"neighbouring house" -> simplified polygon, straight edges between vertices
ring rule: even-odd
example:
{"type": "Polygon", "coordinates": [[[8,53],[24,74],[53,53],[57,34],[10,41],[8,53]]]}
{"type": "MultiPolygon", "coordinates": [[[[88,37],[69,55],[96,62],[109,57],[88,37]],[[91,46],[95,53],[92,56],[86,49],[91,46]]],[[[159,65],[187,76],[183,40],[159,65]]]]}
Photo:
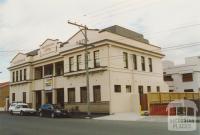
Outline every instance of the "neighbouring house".
{"type": "MultiPolygon", "coordinates": [[[[128,29],[116,25],[101,30],[93,29],[88,29],[87,31],[89,48],[87,52],[89,68],[89,81],[90,85],[89,89],[90,101],[90,112],[99,113],[134,112],[140,113],[142,101],[141,100],[141,95],[148,92],[157,92],[168,91],[168,87],[163,80],[163,74],[162,63],[161,61],[164,56],[161,52],[161,48],[151,44],[140,34],[128,29]]],[[[86,72],[85,67],[85,47],[80,44],[84,42],[84,37],[81,30],[63,43],[56,39],[57,40],[48,39],[41,44],[37,50],[34,50],[25,54],[21,53],[17,54],[12,60],[9,68],[10,72],[10,102],[18,101],[22,101],[29,104],[34,108],[38,108],[42,104],[47,103],[58,104],[63,107],[74,111],[87,112],[87,106],[86,72]]]]}
{"type": "Polygon", "coordinates": [[[9,94],[9,82],[2,82],[4,83],[0,83],[0,111],[2,111],[6,110],[6,109],[8,105],[7,98],[8,100],[9,94]]]}
{"type": "Polygon", "coordinates": [[[199,92],[200,90],[200,56],[196,56],[192,57],[189,57],[185,58],[185,64],[179,65],[174,65],[174,63],[170,61],[163,61],[164,77],[165,82],[168,84],[170,93],[171,92],[199,92]]]}

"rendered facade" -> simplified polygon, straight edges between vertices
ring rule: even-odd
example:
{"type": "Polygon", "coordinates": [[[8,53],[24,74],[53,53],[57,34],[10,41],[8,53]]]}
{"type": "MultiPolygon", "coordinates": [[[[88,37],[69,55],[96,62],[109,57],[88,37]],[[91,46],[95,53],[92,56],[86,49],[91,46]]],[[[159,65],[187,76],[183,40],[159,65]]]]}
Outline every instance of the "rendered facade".
{"type": "Polygon", "coordinates": [[[168,84],[170,92],[196,92],[200,91],[200,58],[199,56],[195,56],[193,57],[189,57],[185,58],[185,64],[179,65],[174,65],[174,63],[170,61],[165,61],[163,62],[164,74],[164,79],[167,84],[168,84]]]}

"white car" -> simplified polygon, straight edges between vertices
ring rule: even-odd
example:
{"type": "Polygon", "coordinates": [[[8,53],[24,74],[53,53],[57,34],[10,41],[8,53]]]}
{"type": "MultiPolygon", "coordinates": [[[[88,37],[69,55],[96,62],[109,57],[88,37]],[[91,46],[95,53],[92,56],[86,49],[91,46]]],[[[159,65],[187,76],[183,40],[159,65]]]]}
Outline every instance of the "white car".
{"type": "Polygon", "coordinates": [[[17,103],[10,112],[12,114],[18,114],[22,116],[28,114],[35,115],[36,114],[36,110],[28,107],[28,105],[24,103],[17,103]]]}
{"type": "Polygon", "coordinates": [[[8,111],[11,113],[13,109],[14,109],[17,104],[21,104],[23,102],[12,102],[9,107],[8,111]]]}

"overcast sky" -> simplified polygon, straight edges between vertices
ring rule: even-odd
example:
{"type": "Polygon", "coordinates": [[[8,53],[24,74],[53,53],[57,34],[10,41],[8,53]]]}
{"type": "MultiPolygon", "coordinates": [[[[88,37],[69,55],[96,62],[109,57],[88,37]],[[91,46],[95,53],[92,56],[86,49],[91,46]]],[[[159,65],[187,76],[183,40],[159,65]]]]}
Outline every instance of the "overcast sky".
{"type": "Polygon", "coordinates": [[[145,38],[149,39],[151,43],[164,48],[184,44],[193,45],[190,47],[177,49],[163,50],[164,54],[166,55],[165,59],[175,61],[176,64],[180,64],[184,63],[184,57],[200,55],[200,45],[198,45],[200,41],[200,0],[0,0],[0,73],[0,82],[9,80],[9,73],[7,69],[11,60],[18,52],[18,51],[25,52],[38,48],[41,43],[48,38],[57,39],[63,42],[67,40],[70,36],[78,30],[77,28],[67,24],[67,20],[70,20],[86,24],[91,28],[96,28],[101,29],[116,24],[144,34],[145,38]]]}

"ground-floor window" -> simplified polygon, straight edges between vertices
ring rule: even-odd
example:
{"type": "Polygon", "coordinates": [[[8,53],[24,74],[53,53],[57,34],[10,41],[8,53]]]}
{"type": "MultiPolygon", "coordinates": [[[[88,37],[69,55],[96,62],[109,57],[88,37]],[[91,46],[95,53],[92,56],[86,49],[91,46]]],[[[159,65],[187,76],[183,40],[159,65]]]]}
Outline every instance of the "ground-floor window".
{"type": "Polygon", "coordinates": [[[121,85],[114,85],[114,90],[116,93],[120,93],[121,91],[121,85]]]}
{"type": "Polygon", "coordinates": [[[160,87],[158,86],[156,88],[158,93],[159,91],[160,93],[160,87]]]}
{"type": "Polygon", "coordinates": [[[169,90],[169,92],[174,92],[174,90],[169,90]]]}
{"type": "Polygon", "coordinates": [[[81,100],[81,103],[86,103],[87,101],[87,88],[86,87],[82,87],[80,88],[80,92],[81,98],[80,96],[81,100]]]}
{"type": "Polygon", "coordinates": [[[147,86],[147,92],[151,92],[151,86],[147,86]]]}
{"type": "Polygon", "coordinates": [[[75,102],[75,88],[68,88],[68,102],[71,103],[75,102]]]}
{"type": "Polygon", "coordinates": [[[12,93],[12,102],[16,101],[15,100],[15,93],[12,93]]]}
{"type": "Polygon", "coordinates": [[[26,103],[26,92],[23,92],[23,103],[26,103]]]}
{"type": "Polygon", "coordinates": [[[131,93],[131,85],[126,85],[126,91],[127,93],[131,93]]]}
{"type": "Polygon", "coordinates": [[[99,85],[95,85],[97,86],[93,86],[93,92],[94,102],[101,102],[101,86],[99,85]]]}

